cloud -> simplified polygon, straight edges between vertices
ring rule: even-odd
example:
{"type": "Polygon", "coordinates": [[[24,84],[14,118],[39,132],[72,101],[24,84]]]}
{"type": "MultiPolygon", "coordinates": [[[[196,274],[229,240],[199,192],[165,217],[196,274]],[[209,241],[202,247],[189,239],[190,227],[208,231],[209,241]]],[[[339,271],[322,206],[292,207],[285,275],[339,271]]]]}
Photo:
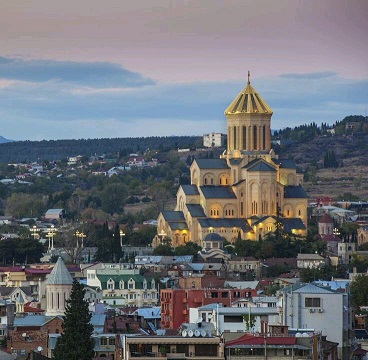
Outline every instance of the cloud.
{"type": "Polygon", "coordinates": [[[156,82],[141,75],[141,74],[127,70],[117,64],[106,62],[83,62],[65,61],[43,60],[33,60],[13,58],[0,57],[0,79],[25,81],[28,82],[37,82],[58,81],[66,83],[96,88],[116,88],[139,87],[147,85],[152,85],[156,82]]]}
{"type": "Polygon", "coordinates": [[[283,74],[279,75],[280,78],[293,79],[297,79],[314,80],[318,80],[326,78],[336,77],[338,73],[331,71],[326,71],[322,72],[302,73],[291,73],[283,74]]]}
{"type": "MultiPolygon", "coordinates": [[[[6,80],[0,88],[0,117],[3,126],[0,135],[12,139],[50,139],[73,138],[130,137],[157,135],[199,135],[210,131],[226,132],[226,120],[223,113],[225,109],[245,85],[245,81],[180,83],[172,84],[153,83],[153,85],[130,88],[112,87],[93,87],[80,80],[79,83],[49,81],[28,83],[16,80],[6,80]]],[[[251,79],[252,85],[273,110],[272,129],[278,129],[288,126],[292,127],[314,121],[319,124],[325,122],[332,124],[348,115],[364,114],[368,101],[368,80],[351,80],[334,75],[322,77],[311,82],[303,77],[281,76],[251,79]]]]}

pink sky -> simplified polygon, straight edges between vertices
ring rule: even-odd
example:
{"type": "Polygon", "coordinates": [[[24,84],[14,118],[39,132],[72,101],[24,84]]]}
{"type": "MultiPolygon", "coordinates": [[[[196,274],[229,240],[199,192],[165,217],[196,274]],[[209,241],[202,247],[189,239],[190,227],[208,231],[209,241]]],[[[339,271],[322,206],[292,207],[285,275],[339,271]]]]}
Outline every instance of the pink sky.
{"type": "Polygon", "coordinates": [[[195,1],[143,0],[138,1],[104,0],[65,0],[61,1],[37,0],[27,1],[13,0],[0,3],[0,33],[1,55],[40,59],[84,61],[104,61],[118,63],[131,71],[135,71],[160,82],[182,82],[231,80],[244,78],[248,68],[257,76],[277,75],[282,73],[332,71],[347,78],[368,78],[368,1],[364,0],[260,0],[256,1],[242,0],[199,0],[195,1]]]}
{"type": "Polygon", "coordinates": [[[0,136],[15,140],[34,140],[76,138],[196,135],[212,131],[225,132],[226,126],[223,111],[245,84],[247,71],[251,71],[252,84],[274,111],[272,126],[276,129],[313,122],[333,124],[349,115],[367,115],[368,105],[368,0],[112,0],[13,0],[0,2],[0,136]]]}

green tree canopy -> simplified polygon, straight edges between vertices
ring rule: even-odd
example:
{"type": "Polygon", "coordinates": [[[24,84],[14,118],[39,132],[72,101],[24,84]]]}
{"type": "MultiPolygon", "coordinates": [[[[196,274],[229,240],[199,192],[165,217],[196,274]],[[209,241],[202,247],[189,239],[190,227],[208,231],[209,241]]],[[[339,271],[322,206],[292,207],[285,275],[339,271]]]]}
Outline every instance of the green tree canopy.
{"type": "Polygon", "coordinates": [[[76,280],[74,280],[72,287],[70,298],[67,301],[64,320],[62,326],[63,332],[61,336],[58,340],[54,352],[54,360],[91,360],[94,355],[94,341],[91,336],[93,332],[93,326],[90,322],[91,318],[88,308],[88,304],[84,299],[85,291],[83,285],[76,280]]]}
{"type": "Polygon", "coordinates": [[[364,275],[357,275],[352,282],[350,286],[350,290],[352,302],[353,307],[357,310],[359,310],[359,307],[368,304],[368,276],[364,275]]]}

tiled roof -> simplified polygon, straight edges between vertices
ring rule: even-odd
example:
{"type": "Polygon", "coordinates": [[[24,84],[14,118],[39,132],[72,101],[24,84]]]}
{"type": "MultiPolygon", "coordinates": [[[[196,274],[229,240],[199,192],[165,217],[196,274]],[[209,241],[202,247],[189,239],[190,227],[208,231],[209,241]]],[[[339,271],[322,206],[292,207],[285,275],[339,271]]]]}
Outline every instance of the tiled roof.
{"type": "Polygon", "coordinates": [[[284,198],[308,198],[308,197],[305,191],[302,186],[298,185],[299,186],[285,186],[284,189],[284,198]]]}
{"type": "Polygon", "coordinates": [[[200,169],[229,169],[228,164],[227,166],[226,160],[222,159],[197,159],[193,160],[195,161],[200,169]]]}
{"type": "Polygon", "coordinates": [[[279,168],[293,169],[297,169],[297,167],[293,160],[289,159],[281,159],[273,158],[272,160],[275,164],[279,165],[279,168]]]}
{"type": "Polygon", "coordinates": [[[186,222],[184,221],[179,221],[181,222],[175,221],[169,221],[168,224],[172,230],[188,230],[188,226],[186,222]]]}
{"type": "Polygon", "coordinates": [[[274,336],[270,337],[266,337],[266,339],[262,336],[258,336],[247,334],[239,338],[231,341],[226,342],[225,348],[252,347],[264,347],[265,341],[268,346],[273,347],[283,347],[288,346],[292,347],[297,344],[296,337],[285,337],[287,336],[278,337],[274,336]]]}
{"type": "Polygon", "coordinates": [[[248,166],[249,164],[245,166],[246,169],[251,172],[256,171],[266,172],[270,171],[275,172],[276,170],[274,167],[263,160],[261,160],[254,164],[248,166]]]}
{"type": "Polygon", "coordinates": [[[332,224],[334,223],[332,218],[326,213],[325,213],[319,221],[318,223],[332,223],[332,224]]]}
{"type": "Polygon", "coordinates": [[[219,234],[215,233],[210,233],[206,235],[203,239],[203,241],[222,241],[224,240],[219,234]]]}
{"type": "Polygon", "coordinates": [[[301,283],[297,282],[297,283],[287,286],[279,290],[281,292],[290,292],[297,293],[316,294],[331,294],[338,293],[335,291],[326,289],[326,288],[309,283],[301,283]]]}
{"type": "Polygon", "coordinates": [[[284,218],[280,219],[281,224],[282,222],[284,232],[291,232],[293,229],[298,230],[305,230],[306,228],[301,219],[299,218],[284,218]]]}
{"type": "Polygon", "coordinates": [[[201,205],[197,204],[186,204],[186,206],[188,210],[192,217],[206,217],[206,214],[205,214],[203,209],[201,205]]]}
{"type": "MultiPolygon", "coordinates": [[[[124,281],[124,286],[126,290],[128,282],[130,279],[134,280],[136,289],[143,289],[144,276],[138,274],[134,275],[122,275],[116,274],[112,275],[102,275],[97,273],[96,277],[100,280],[101,284],[102,290],[106,290],[107,288],[107,282],[110,278],[111,279],[113,280],[115,284],[114,288],[119,290],[119,283],[120,281],[124,281]]],[[[147,279],[147,289],[151,289],[151,280],[153,279],[147,279]]]]}
{"type": "Polygon", "coordinates": [[[199,224],[203,228],[213,227],[214,228],[235,228],[233,227],[241,228],[244,232],[248,232],[252,231],[252,229],[244,219],[238,218],[206,218],[204,219],[198,219],[199,224]]]}
{"type": "Polygon", "coordinates": [[[184,215],[182,211],[162,211],[161,213],[165,220],[168,221],[185,221],[184,215]]]}
{"type": "Polygon", "coordinates": [[[61,257],[59,257],[54,267],[46,281],[46,284],[51,285],[71,285],[73,282],[73,280],[61,257]]]}
{"type": "Polygon", "coordinates": [[[185,185],[181,185],[181,187],[186,195],[199,195],[198,188],[197,190],[197,186],[193,185],[188,185],[189,184],[185,185]]]}
{"type": "Polygon", "coordinates": [[[200,186],[200,189],[206,199],[236,199],[236,196],[230,186],[200,186]]]}

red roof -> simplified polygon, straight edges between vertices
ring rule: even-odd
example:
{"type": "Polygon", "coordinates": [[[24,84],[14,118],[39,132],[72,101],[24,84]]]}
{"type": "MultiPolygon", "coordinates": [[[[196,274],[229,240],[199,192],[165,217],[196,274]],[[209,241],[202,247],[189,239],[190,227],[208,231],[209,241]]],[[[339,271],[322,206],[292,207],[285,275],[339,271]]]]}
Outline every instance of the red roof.
{"type": "Polygon", "coordinates": [[[333,223],[333,221],[331,217],[326,213],[325,213],[319,221],[319,223],[333,223]]]}
{"type": "Polygon", "coordinates": [[[325,235],[322,239],[324,241],[341,241],[341,239],[340,238],[336,236],[331,234],[329,234],[325,235]]]}
{"type": "Polygon", "coordinates": [[[25,270],[21,267],[1,267],[0,270],[0,272],[21,272],[25,270]]]}
{"type": "Polygon", "coordinates": [[[227,342],[224,347],[233,347],[246,345],[253,346],[259,345],[261,346],[265,344],[270,345],[295,345],[296,343],[296,338],[294,337],[272,337],[274,336],[264,338],[263,336],[255,336],[250,334],[246,334],[241,337],[235,340],[227,342]]]}

